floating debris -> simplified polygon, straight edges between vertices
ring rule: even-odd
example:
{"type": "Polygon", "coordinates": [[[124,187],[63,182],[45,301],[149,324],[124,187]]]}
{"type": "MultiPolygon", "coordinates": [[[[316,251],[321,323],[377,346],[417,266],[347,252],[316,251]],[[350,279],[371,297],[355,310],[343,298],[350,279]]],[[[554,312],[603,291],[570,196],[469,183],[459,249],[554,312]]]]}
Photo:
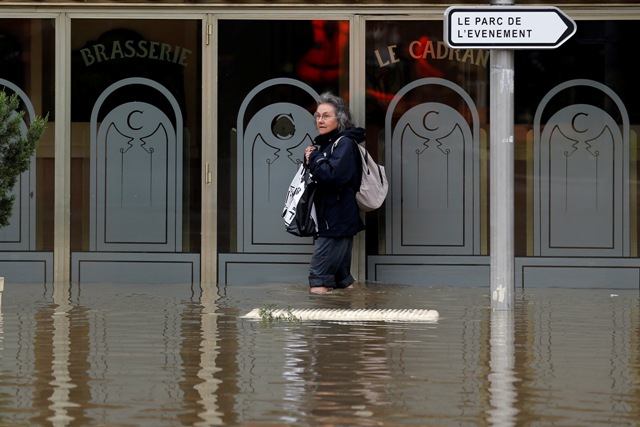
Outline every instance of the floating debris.
{"type": "MultiPolygon", "coordinates": [[[[376,321],[399,322],[434,322],[438,320],[439,314],[436,310],[420,309],[289,309],[285,310],[279,309],[270,310],[270,315],[276,318],[280,316],[287,317],[293,317],[299,320],[328,320],[351,321],[376,321]]],[[[256,308],[251,311],[242,317],[248,319],[261,319],[263,314],[261,309],[256,308]]]]}

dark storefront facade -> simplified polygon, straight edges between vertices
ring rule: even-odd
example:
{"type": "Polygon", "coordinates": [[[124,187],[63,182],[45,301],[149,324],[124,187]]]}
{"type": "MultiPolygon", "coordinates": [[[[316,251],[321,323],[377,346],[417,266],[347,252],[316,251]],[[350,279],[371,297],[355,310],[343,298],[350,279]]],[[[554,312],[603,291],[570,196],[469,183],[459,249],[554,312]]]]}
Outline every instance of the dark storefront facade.
{"type": "MultiPolygon", "coordinates": [[[[353,269],[360,280],[421,285],[483,286],[490,282],[490,49],[450,49],[443,40],[443,13],[450,4],[396,4],[389,2],[262,4],[258,2],[168,4],[13,2],[0,5],[0,86],[20,96],[28,117],[49,115],[49,126],[29,170],[17,185],[14,215],[10,227],[0,230],[0,274],[8,282],[152,282],[205,284],[305,283],[313,241],[286,234],[281,216],[286,190],[306,145],[316,135],[313,114],[317,95],[329,90],[348,99],[357,123],[367,129],[367,149],[386,167],[390,187],[385,206],[366,216],[366,231],[357,238],[353,269]]],[[[640,287],[638,212],[638,140],[640,84],[628,59],[633,56],[640,10],[635,4],[583,2],[559,7],[578,24],[576,33],[558,48],[514,51],[514,239],[516,286],[640,287]]]]}

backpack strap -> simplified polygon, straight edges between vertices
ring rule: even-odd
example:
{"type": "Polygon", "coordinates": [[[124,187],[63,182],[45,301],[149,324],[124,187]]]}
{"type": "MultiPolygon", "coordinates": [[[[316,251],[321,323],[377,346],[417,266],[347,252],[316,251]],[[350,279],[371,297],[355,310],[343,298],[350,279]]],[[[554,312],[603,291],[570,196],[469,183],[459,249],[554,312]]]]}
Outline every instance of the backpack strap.
{"type": "Polygon", "coordinates": [[[344,136],[341,136],[332,144],[331,153],[332,154],[335,148],[339,142],[343,137],[344,136]]]}

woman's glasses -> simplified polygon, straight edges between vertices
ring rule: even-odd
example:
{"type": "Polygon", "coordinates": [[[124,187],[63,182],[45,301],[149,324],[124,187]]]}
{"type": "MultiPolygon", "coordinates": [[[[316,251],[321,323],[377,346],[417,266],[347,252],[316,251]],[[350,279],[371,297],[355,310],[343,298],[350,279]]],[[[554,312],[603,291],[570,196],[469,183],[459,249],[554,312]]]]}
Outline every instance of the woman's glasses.
{"type": "Polygon", "coordinates": [[[335,117],[336,116],[330,115],[325,113],[325,114],[320,115],[318,113],[314,114],[315,121],[323,120],[321,121],[326,121],[335,117]]]}

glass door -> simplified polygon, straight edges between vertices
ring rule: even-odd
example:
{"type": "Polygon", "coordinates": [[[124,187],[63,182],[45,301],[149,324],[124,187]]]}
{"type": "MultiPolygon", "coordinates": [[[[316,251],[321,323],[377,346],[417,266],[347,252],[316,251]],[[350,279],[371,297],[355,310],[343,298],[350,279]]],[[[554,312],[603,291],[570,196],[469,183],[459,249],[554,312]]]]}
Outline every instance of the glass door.
{"type": "Polygon", "coordinates": [[[72,282],[199,283],[200,266],[201,124],[201,20],[157,20],[79,19],[72,21],[71,114],[71,216],[72,282]]]}
{"type": "Polygon", "coordinates": [[[282,215],[287,190],[302,158],[305,148],[316,135],[314,115],[318,94],[328,90],[348,99],[349,75],[349,22],[338,20],[225,20],[218,23],[218,157],[219,161],[218,212],[218,284],[283,283],[307,283],[308,265],[313,248],[313,238],[300,238],[286,233],[282,215]]]}
{"type": "Polygon", "coordinates": [[[0,229],[0,274],[7,282],[38,283],[53,281],[54,188],[54,147],[53,140],[56,117],[54,97],[54,56],[55,28],[53,19],[0,19],[0,89],[8,96],[16,95],[19,101],[19,110],[24,112],[21,127],[23,133],[27,132],[27,127],[36,116],[48,116],[48,126],[31,160],[30,169],[19,176],[11,194],[14,198],[8,225],[0,229]]]}

